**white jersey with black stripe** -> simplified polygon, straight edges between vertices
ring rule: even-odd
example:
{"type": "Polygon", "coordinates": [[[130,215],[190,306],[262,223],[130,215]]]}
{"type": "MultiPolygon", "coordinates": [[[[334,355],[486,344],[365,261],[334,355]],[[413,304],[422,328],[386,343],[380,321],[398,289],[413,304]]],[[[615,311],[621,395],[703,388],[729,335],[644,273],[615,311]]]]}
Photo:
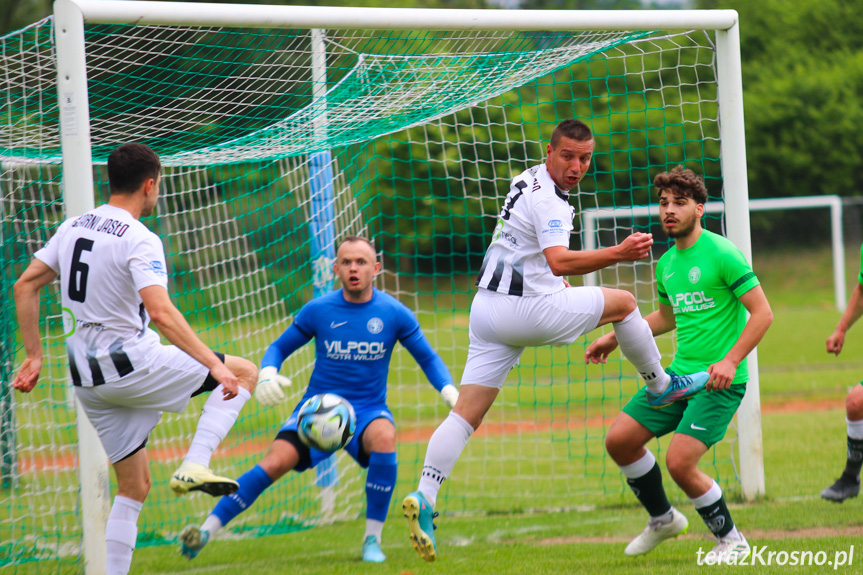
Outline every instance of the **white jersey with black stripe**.
{"type": "Polygon", "coordinates": [[[139,293],[142,288],[157,284],[167,289],[167,273],[163,246],[159,238],[126,210],[105,204],[78,217],[65,220],[50,241],[34,255],[60,276],[63,319],[71,377],[75,385],[88,386],[111,382],[150,364],[151,350],[160,344],[160,335],[148,328],[149,318],[139,293]]]}
{"type": "Polygon", "coordinates": [[[555,246],[569,247],[570,235],[573,229],[574,208],[569,204],[569,195],[555,185],[544,163],[530,168],[514,178],[500,214],[498,222],[478,276],[476,286],[500,293],[519,296],[539,295],[557,292],[565,287],[562,279],[551,272],[543,250],[555,246]]]}

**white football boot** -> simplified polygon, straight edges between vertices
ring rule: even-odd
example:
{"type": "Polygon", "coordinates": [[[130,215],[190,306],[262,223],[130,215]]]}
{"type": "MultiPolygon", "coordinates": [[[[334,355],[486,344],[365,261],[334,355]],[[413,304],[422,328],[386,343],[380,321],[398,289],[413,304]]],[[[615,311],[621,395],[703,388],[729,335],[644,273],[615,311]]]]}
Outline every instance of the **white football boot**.
{"type": "Polygon", "coordinates": [[[644,531],[629,543],[625,550],[625,554],[629,556],[635,556],[647,553],[654,549],[658,545],[665,540],[676,537],[686,532],[688,528],[688,521],[686,517],[672,506],[671,513],[671,520],[663,522],[661,518],[650,518],[644,531]]]}

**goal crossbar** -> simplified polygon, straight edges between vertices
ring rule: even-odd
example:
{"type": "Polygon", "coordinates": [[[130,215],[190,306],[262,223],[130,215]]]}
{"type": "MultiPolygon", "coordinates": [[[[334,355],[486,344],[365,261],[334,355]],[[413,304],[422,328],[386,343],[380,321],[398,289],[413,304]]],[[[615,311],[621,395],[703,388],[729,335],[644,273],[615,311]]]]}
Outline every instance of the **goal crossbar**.
{"type": "Polygon", "coordinates": [[[738,16],[735,10],[616,11],[609,10],[481,10],[393,8],[384,10],[370,7],[320,7],[244,5],[148,1],[107,2],[100,0],[61,0],[78,6],[88,23],[154,25],[165,24],[242,27],[249,25],[271,27],[321,28],[410,29],[421,23],[425,30],[515,30],[524,31],[601,30],[686,30],[693,29],[728,30],[737,24],[738,16]]]}

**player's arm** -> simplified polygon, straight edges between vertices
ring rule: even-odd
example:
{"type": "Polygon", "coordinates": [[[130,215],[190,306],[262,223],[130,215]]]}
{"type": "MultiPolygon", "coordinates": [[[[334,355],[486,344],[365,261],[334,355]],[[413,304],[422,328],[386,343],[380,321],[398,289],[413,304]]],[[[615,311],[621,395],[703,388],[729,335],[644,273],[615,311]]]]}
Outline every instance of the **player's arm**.
{"type": "MultiPolygon", "coordinates": [[[[613,331],[604,335],[593,342],[588,346],[585,352],[585,363],[606,363],[608,357],[618,346],[616,335],[613,331]]],[[[676,328],[676,320],[674,315],[672,306],[666,304],[660,303],[658,309],[645,317],[646,320],[654,336],[658,336],[671,331],[676,328]]]]}
{"type": "Polygon", "coordinates": [[[56,272],[43,262],[34,258],[22,275],[16,282],[13,289],[16,308],[16,313],[26,354],[25,358],[15,378],[12,383],[12,387],[23,392],[28,392],[33,389],[38,381],[42,364],[43,353],[39,331],[39,294],[43,288],[57,277],[56,272]]]}
{"type": "Polygon", "coordinates": [[[741,296],[740,301],[749,312],[750,316],[743,330],[735,343],[722,360],[708,367],[710,378],[706,386],[707,390],[727,389],[732,383],[738,366],[756,346],[762,339],[773,320],[773,313],[761,286],[757,285],[741,296]]]}
{"type": "Polygon", "coordinates": [[[553,275],[557,276],[582,275],[596,271],[624,261],[635,261],[643,259],[649,255],[653,241],[652,234],[633,233],[618,245],[594,250],[571,250],[563,246],[553,246],[542,249],[553,275]]]}
{"type": "Polygon", "coordinates": [[[837,325],[833,333],[827,339],[826,344],[827,352],[832,353],[838,356],[842,350],[847,332],[863,314],[863,284],[858,283],[851,295],[848,304],[837,325]]]}
{"type": "Polygon", "coordinates": [[[231,399],[237,395],[238,387],[238,378],[218,358],[213,351],[203,343],[170,299],[167,289],[160,285],[150,285],[139,290],[140,296],[153,324],[166,339],[208,368],[211,374],[224,388],[223,394],[225,399],[231,399]]]}
{"type": "Polygon", "coordinates": [[[421,329],[417,327],[410,335],[400,340],[403,345],[417,362],[431,384],[441,395],[448,407],[453,408],[458,398],[458,391],[452,381],[451,375],[444,362],[431,346],[421,329]]]}
{"type": "Polygon", "coordinates": [[[264,355],[262,361],[255,393],[255,397],[262,405],[269,406],[277,405],[285,400],[284,388],[290,386],[292,382],[288,377],[280,376],[278,372],[286,358],[311,340],[312,336],[303,332],[297,325],[296,320],[269,346],[264,355]]]}

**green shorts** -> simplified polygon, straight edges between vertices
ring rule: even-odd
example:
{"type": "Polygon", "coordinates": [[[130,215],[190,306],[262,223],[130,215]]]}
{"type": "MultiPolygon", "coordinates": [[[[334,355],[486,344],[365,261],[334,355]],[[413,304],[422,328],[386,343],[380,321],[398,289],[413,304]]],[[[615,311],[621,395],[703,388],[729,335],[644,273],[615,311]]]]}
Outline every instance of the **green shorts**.
{"type": "Polygon", "coordinates": [[[745,393],[746,383],[740,383],[723,390],[710,392],[704,391],[687,400],[677,401],[662,409],[657,409],[649,406],[643,389],[636,393],[622,410],[659,437],[673,431],[691,436],[703,442],[708,448],[721,440],[725,435],[728,427],[745,393]]]}

